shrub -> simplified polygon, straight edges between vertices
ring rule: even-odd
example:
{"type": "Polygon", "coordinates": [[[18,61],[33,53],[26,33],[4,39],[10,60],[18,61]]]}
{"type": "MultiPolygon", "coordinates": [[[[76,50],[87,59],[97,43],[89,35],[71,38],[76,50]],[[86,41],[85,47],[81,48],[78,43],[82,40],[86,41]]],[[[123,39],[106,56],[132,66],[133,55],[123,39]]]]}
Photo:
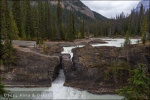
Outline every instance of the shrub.
{"type": "Polygon", "coordinates": [[[146,100],[150,99],[150,79],[147,75],[147,72],[145,66],[143,64],[139,64],[139,67],[137,69],[133,70],[133,76],[128,79],[128,86],[123,87],[123,88],[116,91],[118,93],[123,96],[125,96],[125,99],[130,100],[146,100]]]}

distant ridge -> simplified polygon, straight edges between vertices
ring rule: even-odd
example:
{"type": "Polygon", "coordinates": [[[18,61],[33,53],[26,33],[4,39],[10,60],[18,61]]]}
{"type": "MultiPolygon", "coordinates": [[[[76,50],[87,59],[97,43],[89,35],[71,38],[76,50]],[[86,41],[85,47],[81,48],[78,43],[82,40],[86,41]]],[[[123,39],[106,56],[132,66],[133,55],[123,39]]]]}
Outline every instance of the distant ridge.
{"type": "MultiPolygon", "coordinates": [[[[97,13],[93,11],[82,3],[80,0],[62,0],[61,4],[63,8],[68,9],[66,10],[71,10],[77,12],[79,12],[93,19],[104,20],[108,19],[107,18],[98,13],[97,13]]],[[[56,5],[58,1],[52,0],[50,0],[50,2],[52,5],[56,5]]]]}

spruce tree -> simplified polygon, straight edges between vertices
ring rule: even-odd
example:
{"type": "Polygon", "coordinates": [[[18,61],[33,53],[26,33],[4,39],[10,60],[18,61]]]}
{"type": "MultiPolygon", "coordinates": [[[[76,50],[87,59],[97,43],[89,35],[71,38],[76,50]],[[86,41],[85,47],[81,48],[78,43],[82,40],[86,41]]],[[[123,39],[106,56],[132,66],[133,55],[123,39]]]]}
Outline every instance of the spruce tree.
{"type": "Polygon", "coordinates": [[[4,84],[2,84],[1,80],[1,76],[0,79],[0,98],[4,96],[5,93],[7,93],[7,91],[4,86],[4,84]]]}
{"type": "Polygon", "coordinates": [[[40,38],[42,39],[40,39],[42,43],[43,39],[45,39],[46,35],[46,30],[47,32],[46,28],[47,24],[46,25],[47,21],[46,23],[47,19],[47,14],[45,13],[47,13],[45,8],[47,8],[43,6],[45,6],[43,2],[41,1],[43,0],[38,0],[38,11],[39,17],[38,15],[39,19],[39,21],[40,25],[39,23],[40,33],[40,38]]]}
{"type": "MultiPolygon", "coordinates": [[[[8,33],[7,29],[8,31],[7,27],[8,29],[7,25],[8,15],[7,17],[8,9],[7,0],[0,0],[0,14],[1,12],[0,17],[1,21],[0,25],[1,23],[0,28],[0,67],[2,63],[3,65],[3,62],[8,61],[7,58],[5,61],[4,56],[4,55],[8,53],[7,50],[9,49],[5,50],[6,45],[5,44],[6,43],[8,42],[5,40],[8,40],[8,33]],[[2,40],[4,43],[4,46],[2,42],[2,40]]],[[[1,96],[5,95],[3,94],[7,92],[4,87],[4,86],[1,82],[1,76],[0,78],[0,96],[1,96]]]]}
{"type": "Polygon", "coordinates": [[[2,19],[1,24],[2,24],[1,27],[1,36],[3,39],[4,44],[2,49],[1,52],[2,50],[1,58],[4,63],[4,65],[10,65],[14,62],[13,59],[14,61],[13,48],[11,42],[11,35],[15,33],[12,33],[12,29],[14,29],[13,24],[13,23],[11,24],[10,10],[9,12],[8,7],[7,0],[1,0],[1,12],[2,10],[1,15],[1,21],[2,19]]]}
{"type": "Polygon", "coordinates": [[[49,0],[46,0],[45,3],[44,7],[45,5],[45,25],[46,33],[45,37],[48,39],[51,39],[51,31],[50,33],[51,29],[51,14],[50,5],[48,1],[49,0]]]}
{"type": "Polygon", "coordinates": [[[45,21],[44,16],[44,12],[43,14],[44,11],[43,4],[41,0],[38,0],[38,21],[39,25],[38,23],[39,27],[38,25],[39,29],[37,40],[39,40],[37,42],[38,44],[42,44],[42,41],[44,40],[42,40],[45,36],[45,26],[44,28],[45,24],[45,23],[44,19],[45,21]]]}
{"type": "Polygon", "coordinates": [[[83,18],[82,22],[81,31],[81,38],[85,38],[85,20],[83,18]]]}
{"type": "Polygon", "coordinates": [[[25,40],[27,39],[27,35],[25,27],[26,25],[25,26],[26,15],[26,11],[27,13],[26,9],[27,11],[26,6],[26,1],[24,0],[19,1],[21,2],[20,6],[21,4],[21,15],[22,15],[21,19],[22,23],[21,28],[22,39],[25,40]]]}
{"type": "Polygon", "coordinates": [[[75,38],[76,29],[75,26],[75,22],[73,13],[70,11],[69,20],[69,32],[68,36],[69,34],[69,39],[72,40],[76,39],[75,38]]]}
{"type": "Polygon", "coordinates": [[[61,26],[61,40],[65,40],[66,38],[66,32],[64,23],[62,23],[61,26]]]}
{"type": "Polygon", "coordinates": [[[149,100],[150,96],[149,93],[150,95],[150,78],[146,75],[148,74],[144,65],[142,64],[140,64],[138,68],[133,70],[133,72],[132,70],[133,76],[128,79],[128,85],[119,90],[116,91],[120,94],[120,95],[125,96],[125,100],[127,99],[128,100],[149,100]]]}
{"type": "Polygon", "coordinates": [[[145,16],[143,21],[141,29],[142,37],[142,43],[145,44],[146,40],[146,35],[148,31],[148,24],[146,18],[146,16],[145,16]]]}
{"type": "Polygon", "coordinates": [[[56,25],[57,27],[56,20],[56,15],[53,11],[51,15],[53,20],[52,19],[51,26],[51,40],[55,40],[56,38],[57,33],[56,35],[57,31],[56,25]]]}
{"type": "Polygon", "coordinates": [[[26,0],[25,3],[25,12],[26,10],[25,17],[25,25],[24,23],[25,27],[26,38],[29,40],[32,40],[30,39],[34,37],[33,26],[32,20],[31,17],[32,19],[31,12],[31,7],[30,0],[26,0]]]}
{"type": "Polygon", "coordinates": [[[138,24],[138,30],[139,36],[141,32],[141,28],[143,17],[144,9],[143,8],[143,4],[141,4],[139,16],[138,21],[139,21],[138,24]]]}
{"type": "Polygon", "coordinates": [[[22,18],[21,11],[20,0],[13,0],[12,3],[13,1],[12,6],[12,10],[15,22],[16,22],[19,34],[18,33],[19,37],[22,37],[22,33],[21,35],[22,31],[22,21],[21,16],[22,18]]]}
{"type": "Polygon", "coordinates": [[[25,27],[23,23],[22,22],[21,29],[22,38],[20,39],[25,40],[26,40],[26,38],[25,27]]]}
{"type": "Polygon", "coordinates": [[[2,48],[3,48],[2,40],[1,27],[1,16],[2,18],[1,11],[1,5],[2,7],[1,2],[3,1],[0,1],[0,62],[2,59],[2,53],[3,55],[2,51],[3,52],[2,48]]]}
{"type": "Polygon", "coordinates": [[[8,26],[7,24],[8,30],[8,36],[10,40],[19,39],[18,35],[19,33],[16,23],[12,14],[12,12],[10,9],[8,16],[7,22],[8,26]]]}
{"type": "Polygon", "coordinates": [[[127,31],[124,43],[124,46],[128,44],[131,44],[130,38],[130,34],[129,31],[127,31]]]}
{"type": "Polygon", "coordinates": [[[58,0],[57,7],[57,29],[56,40],[61,40],[62,38],[62,13],[61,9],[62,11],[61,4],[61,0],[58,0]]]}
{"type": "Polygon", "coordinates": [[[6,14],[7,16],[7,1],[5,0],[1,0],[1,37],[5,39],[7,38],[7,21],[6,16],[7,18],[6,14]]]}
{"type": "Polygon", "coordinates": [[[149,0],[149,4],[148,17],[148,39],[150,43],[150,2],[149,0]]]}
{"type": "Polygon", "coordinates": [[[35,36],[34,36],[36,40],[37,44],[39,44],[40,40],[40,32],[39,23],[38,10],[36,7],[33,11],[33,27],[35,34],[35,36]]]}
{"type": "Polygon", "coordinates": [[[9,68],[7,69],[11,69],[13,64],[15,63],[15,59],[13,45],[12,47],[11,40],[7,38],[5,41],[3,49],[4,53],[2,57],[3,60],[3,64],[7,67],[9,68]]]}

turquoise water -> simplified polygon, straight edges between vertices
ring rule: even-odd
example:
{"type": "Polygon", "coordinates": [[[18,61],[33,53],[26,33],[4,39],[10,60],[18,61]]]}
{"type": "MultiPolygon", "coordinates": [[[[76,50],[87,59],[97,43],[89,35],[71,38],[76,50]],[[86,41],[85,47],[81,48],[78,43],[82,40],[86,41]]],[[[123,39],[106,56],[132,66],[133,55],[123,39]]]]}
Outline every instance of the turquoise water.
{"type": "MultiPolygon", "coordinates": [[[[36,90],[38,93],[38,97],[37,95],[33,97],[31,95],[31,98],[25,97],[19,97],[13,99],[16,100],[20,100],[24,98],[24,99],[28,99],[27,98],[31,100],[42,100],[46,99],[51,100],[52,98],[55,99],[91,99],[108,100],[112,99],[116,100],[120,100],[124,98],[123,97],[118,95],[108,95],[110,94],[102,95],[98,95],[92,94],[86,91],[82,91],[74,88],[63,86],[63,85],[65,81],[65,77],[63,71],[64,70],[60,70],[60,72],[58,77],[54,82],[53,80],[52,85],[51,87],[41,88],[7,88],[8,90],[15,91],[19,91],[21,92],[17,92],[18,94],[22,92],[21,91],[28,91],[24,93],[34,93],[36,90]],[[48,93],[48,97],[47,95],[48,93]],[[29,91],[31,92],[28,92],[29,91]]],[[[115,46],[119,47],[123,44],[124,40],[125,39],[109,39],[108,44],[94,44],[91,46],[115,46]]],[[[72,51],[71,53],[72,48],[81,47],[83,47],[83,45],[79,45],[81,46],[68,47],[64,47],[64,51],[61,53],[69,53],[71,56],[72,58],[73,54],[72,51]]],[[[132,44],[136,44],[137,43],[137,39],[131,39],[132,43],[132,44]]]]}
{"type": "MultiPolygon", "coordinates": [[[[32,98],[29,99],[34,100],[47,100],[45,99],[52,100],[50,99],[52,95],[53,100],[54,99],[92,99],[107,100],[113,99],[116,100],[120,100],[124,97],[117,95],[108,95],[110,94],[104,95],[98,95],[92,94],[86,91],[82,91],[74,88],[63,86],[63,85],[65,81],[65,77],[63,71],[64,70],[60,70],[60,73],[57,79],[53,82],[51,87],[43,88],[7,88],[8,90],[15,91],[33,91],[34,94],[34,91],[39,91],[39,94],[44,95],[46,91],[50,92],[50,98],[45,97],[47,96],[39,97],[39,96],[32,98]],[[40,92],[41,91],[43,92],[40,92]]],[[[14,100],[17,100],[23,99],[23,97],[21,97],[19,98],[21,99],[17,99],[20,97],[17,97],[16,99],[14,96],[14,100]]],[[[18,94],[22,92],[17,92],[18,94]]]]}

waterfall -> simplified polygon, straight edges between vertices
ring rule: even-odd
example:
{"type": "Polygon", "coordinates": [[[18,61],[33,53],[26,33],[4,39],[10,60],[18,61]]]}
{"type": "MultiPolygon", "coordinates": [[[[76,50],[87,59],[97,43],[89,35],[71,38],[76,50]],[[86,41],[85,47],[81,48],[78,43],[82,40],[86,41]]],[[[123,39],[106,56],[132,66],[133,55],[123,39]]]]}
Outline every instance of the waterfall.
{"type": "MultiPolygon", "coordinates": [[[[63,70],[60,70],[58,77],[52,82],[52,86],[47,88],[48,87],[44,88],[7,88],[8,90],[15,91],[42,91],[41,95],[42,94],[45,94],[45,91],[48,91],[52,93],[52,98],[55,99],[101,99],[106,100],[110,99],[119,100],[123,99],[123,97],[118,95],[108,95],[110,94],[104,95],[98,95],[90,93],[86,91],[82,91],[78,89],[73,88],[64,86],[63,85],[65,81],[65,76],[63,70]]],[[[107,44],[95,44],[91,46],[115,46],[120,47],[124,41],[124,39],[109,39],[109,41],[105,40],[109,43],[107,44]]],[[[71,59],[73,57],[73,53],[71,51],[72,49],[77,47],[77,46],[73,47],[64,47],[64,51],[61,53],[67,53],[71,55],[71,59]]],[[[131,39],[132,44],[136,44],[138,39],[131,39]]],[[[37,100],[41,99],[45,99],[49,100],[49,98],[45,98],[44,97],[40,98],[35,98],[32,100],[39,99],[37,100]]],[[[82,45],[80,46],[79,47],[80,47],[84,46],[82,45]]]]}
{"type": "MultiPolygon", "coordinates": [[[[65,78],[63,70],[60,70],[59,77],[58,75],[57,79],[52,82],[52,86],[49,88],[43,91],[51,91],[53,94],[53,99],[107,99],[105,100],[111,99],[120,100],[124,97],[117,95],[108,95],[110,94],[106,95],[98,95],[92,94],[86,91],[82,91],[74,88],[63,86],[64,82],[65,82],[65,78]]],[[[47,98],[40,98],[43,99],[49,99],[47,98]]]]}

